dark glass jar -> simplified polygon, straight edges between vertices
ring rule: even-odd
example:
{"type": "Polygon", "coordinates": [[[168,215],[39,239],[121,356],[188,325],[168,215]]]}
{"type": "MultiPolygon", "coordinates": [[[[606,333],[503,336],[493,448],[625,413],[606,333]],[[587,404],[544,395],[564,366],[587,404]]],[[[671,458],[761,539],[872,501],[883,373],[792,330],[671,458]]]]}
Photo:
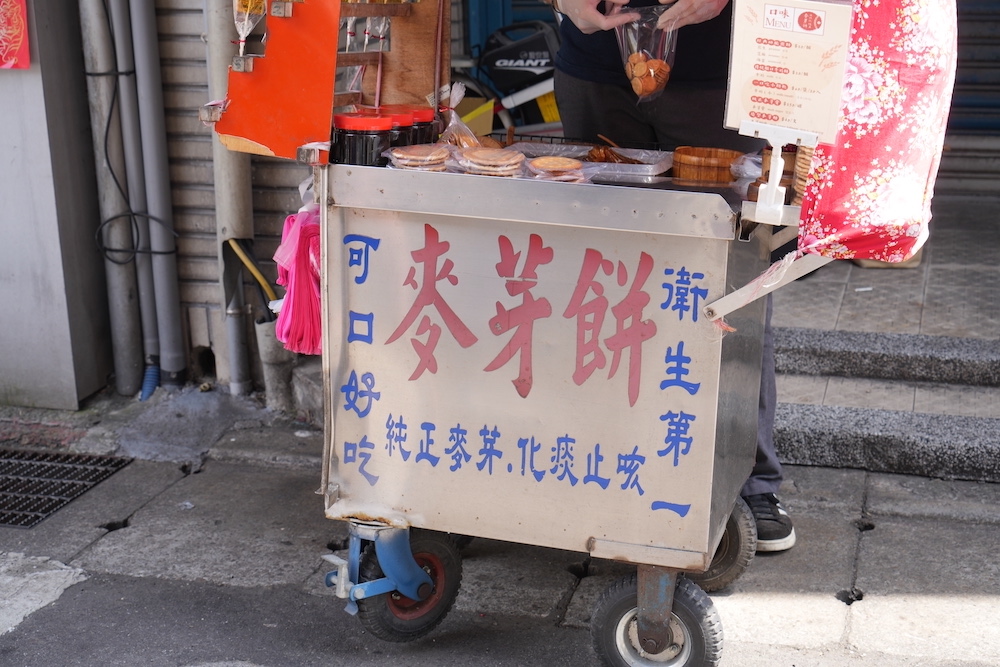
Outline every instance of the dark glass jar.
{"type": "Polygon", "coordinates": [[[393,128],[391,132],[391,144],[393,147],[400,146],[407,146],[413,144],[413,129],[414,121],[412,113],[403,111],[394,111],[389,114],[393,121],[393,128]]]}
{"type": "Polygon", "coordinates": [[[426,144],[438,142],[440,133],[434,108],[426,105],[412,104],[388,104],[378,107],[379,112],[386,113],[404,112],[410,114],[413,119],[411,144],[426,144]]]}
{"type": "Polygon", "coordinates": [[[413,139],[413,132],[414,118],[412,113],[402,105],[381,106],[383,107],[360,106],[356,107],[357,112],[363,114],[389,116],[393,124],[391,132],[390,142],[392,147],[407,146],[415,143],[413,139]]]}
{"type": "Polygon", "coordinates": [[[438,135],[434,109],[428,106],[410,105],[409,108],[414,118],[413,129],[413,144],[423,144],[434,143],[439,139],[438,135]]]}
{"type": "Polygon", "coordinates": [[[391,137],[393,126],[392,117],[359,113],[344,113],[334,115],[334,127],[331,150],[331,163],[367,166],[387,166],[388,158],[382,154],[391,147],[391,137]]]}
{"type": "Polygon", "coordinates": [[[430,106],[414,104],[390,104],[379,107],[381,113],[402,111],[411,114],[413,119],[412,132],[412,144],[426,144],[438,142],[439,134],[434,109],[430,106]]]}

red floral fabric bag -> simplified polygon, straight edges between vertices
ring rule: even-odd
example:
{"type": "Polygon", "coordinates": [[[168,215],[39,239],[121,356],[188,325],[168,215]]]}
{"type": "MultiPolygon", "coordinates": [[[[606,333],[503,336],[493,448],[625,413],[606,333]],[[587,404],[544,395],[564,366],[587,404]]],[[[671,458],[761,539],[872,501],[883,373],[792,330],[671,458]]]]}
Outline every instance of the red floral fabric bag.
{"type": "Polygon", "coordinates": [[[803,192],[798,249],[838,259],[873,259],[898,263],[911,257],[927,239],[931,203],[951,101],[957,54],[956,0],[855,0],[850,50],[846,68],[838,131],[834,144],[819,144],[815,149],[803,192]]]}

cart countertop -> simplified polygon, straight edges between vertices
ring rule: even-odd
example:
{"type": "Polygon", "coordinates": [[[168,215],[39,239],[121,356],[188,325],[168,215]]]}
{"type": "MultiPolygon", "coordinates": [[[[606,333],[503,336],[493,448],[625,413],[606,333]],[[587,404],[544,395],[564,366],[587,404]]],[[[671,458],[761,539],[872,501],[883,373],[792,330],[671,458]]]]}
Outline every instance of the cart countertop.
{"type": "Polygon", "coordinates": [[[738,215],[721,188],[714,192],[669,189],[671,179],[658,179],[656,183],[583,184],[346,165],[328,165],[324,186],[330,189],[322,195],[328,204],[344,207],[421,213],[646,233],[686,236],[729,241],[734,239],[738,215]]]}

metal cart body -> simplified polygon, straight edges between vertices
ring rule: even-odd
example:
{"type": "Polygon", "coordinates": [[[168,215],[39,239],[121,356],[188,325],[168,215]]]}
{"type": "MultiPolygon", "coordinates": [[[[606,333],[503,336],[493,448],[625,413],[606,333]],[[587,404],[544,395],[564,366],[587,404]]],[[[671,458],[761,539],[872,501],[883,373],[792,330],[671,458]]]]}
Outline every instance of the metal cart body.
{"type": "Polygon", "coordinates": [[[331,165],[316,168],[317,199],[322,203],[323,327],[326,443],[323,484],[326,516],[366,525],[425,529],[584,552],[592,556],[680,570],[707,569],[734,503],[754,462],[764,301],[754,301],[730,314],[727,334],[700,311],[706,305],[756,278],[769,265],[769,229],[740,240],[738,215],[722,195],[709,193],[331,165]]]}

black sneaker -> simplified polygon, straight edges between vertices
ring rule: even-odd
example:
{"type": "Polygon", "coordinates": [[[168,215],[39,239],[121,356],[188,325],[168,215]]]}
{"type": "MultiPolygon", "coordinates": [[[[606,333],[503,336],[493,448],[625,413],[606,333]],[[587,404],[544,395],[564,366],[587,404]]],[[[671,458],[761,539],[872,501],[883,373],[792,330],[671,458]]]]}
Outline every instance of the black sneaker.
{"type": "Polygon", "coordinates": [[[766,493],[749,496],[744,498],[751,510],[755,519],[758,534],[757,547],[757,552],[777,552],[789,549],[795,544],[796,538],[791,519],[774,493],[766,493]]]}

